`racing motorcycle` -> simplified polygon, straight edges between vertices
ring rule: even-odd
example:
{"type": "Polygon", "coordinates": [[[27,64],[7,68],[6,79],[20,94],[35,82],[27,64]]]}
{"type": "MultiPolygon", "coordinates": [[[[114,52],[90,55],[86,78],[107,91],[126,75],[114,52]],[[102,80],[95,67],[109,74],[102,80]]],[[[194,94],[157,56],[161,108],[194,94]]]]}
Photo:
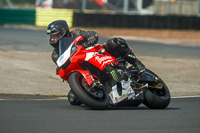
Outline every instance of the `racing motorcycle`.
{"type": "Polygon", "coordinates": [[[128,66],[126,61],[121,58],[116,59],[108,53],[105,50],[103,46],[99,44],[95,44],[94,46],[85,48],[80,44],[83,39],[81,36],[75,38],[71,37],[66,37],[62,38],[59,42],[59,57],[57,61],[58,68],[57,66],[56,74],[60,76],[63,80],[68,82],[70,86],[72,92],[77,98],[79,102],[75,104],[70,101],[70,96],[67,97],[71,105],[84,104],[88,106],[93,109],[105,109],[109,106],[132,106],[136,107],[143,103],[143,104],[152,109],[162,109],[166,108],[169,104],[171,99],[169,90],[167,86],[161,78],[149,69],[146,69],[142,75],[138,76],[137,70],[132,66],[128,66]],[[104,71],[104,68],[108,67],[109,65],[110,71],[104,71]],[[121,79],[120,82],[116,82],[118,78],[121,79]]]}

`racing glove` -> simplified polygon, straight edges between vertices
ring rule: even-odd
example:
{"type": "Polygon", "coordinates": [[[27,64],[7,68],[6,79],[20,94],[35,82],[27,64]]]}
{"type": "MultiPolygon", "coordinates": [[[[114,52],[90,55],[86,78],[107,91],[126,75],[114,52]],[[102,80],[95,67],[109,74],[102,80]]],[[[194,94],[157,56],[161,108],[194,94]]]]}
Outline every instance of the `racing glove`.
{"type": "Polygon", "coordinates": [[[97,43],[98,41],[98,36],[96,32],[94,31],[86,31],[78,29],[74,30],[71,34],[72,34],[72,37],[82,36],[84,39],[82,40],[86,42],[81,42],[84,44],[81,44],[85,47],[89,47],[97,43]]]}

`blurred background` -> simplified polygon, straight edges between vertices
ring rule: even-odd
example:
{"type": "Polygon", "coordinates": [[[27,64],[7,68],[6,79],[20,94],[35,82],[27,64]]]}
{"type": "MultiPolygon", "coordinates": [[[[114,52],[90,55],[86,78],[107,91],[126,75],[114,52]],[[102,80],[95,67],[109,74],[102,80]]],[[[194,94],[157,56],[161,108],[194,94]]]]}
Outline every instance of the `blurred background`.
{"type": "Polygon", "coordinates": [[[135,14],[142,14],[140,15],[149,14],[153,14],[166,15],[170,14],[177,15],[199,15],[200,1],[200,0],[0,0],[0,7],[2,8],[19,9],[24,9],[45,8],[59,8],[70,9],[79,10],[83,12],[89,10],[91,10],[101,12],[114,13],[135,14]]]}
{"type": "Polygon", "coordinates": [[[200,29],[199,21],[200,22],[199,16],[200,12],[200,0],[0,0],[0,24],[10,23],[13,24],[26,24],[40,26],[46,26],[50,21],[58,19],[64,19],[70,22],[70,27],[74,26],[89,27],[126,27],[141,28],[182,29],[200,29]]]}
{"type": "MultiPolygon", "coordinates": [[[[182,15],[198,15],[199,13],[199,0],[38,0],[36,5],[37,8],[39,4],[41,1],[51,1],[52,5],[51,7],[54,8],[61,8],[80,9],[81,11],[90,10],[97,10],[103,12],[114,13],[135,14],[142,14],[140,15],[149,14],[156,14],[165,15],[169,14],[182,15]]],[[[41,4],[40,4],[41,6],[40,7],[43,5],[41,4]]],[[[45,7],[44,4],[43,7],[45,7]]]]}

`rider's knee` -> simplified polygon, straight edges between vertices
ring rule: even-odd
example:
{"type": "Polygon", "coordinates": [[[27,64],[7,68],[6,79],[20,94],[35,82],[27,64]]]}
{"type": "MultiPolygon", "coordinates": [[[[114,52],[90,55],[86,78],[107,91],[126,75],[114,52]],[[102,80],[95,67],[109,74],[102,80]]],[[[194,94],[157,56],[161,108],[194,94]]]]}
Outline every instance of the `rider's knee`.
{"type": "Polygon", "coordinates": [[[54,49],[51,56],[52,60],[55,64],[57,64],[56,61],[57,61],[59,57],[59,53],[58,49],[54,49]]]}
{"type": "Polygon", "coordinates": [[[104,44],[104,46],[105,50],[110,54],[115,57],[125,57],[130,51],[130,47],[129,49],[128,45],[124,39],[120,38],[114,38],[109,40],[104,44]]]}

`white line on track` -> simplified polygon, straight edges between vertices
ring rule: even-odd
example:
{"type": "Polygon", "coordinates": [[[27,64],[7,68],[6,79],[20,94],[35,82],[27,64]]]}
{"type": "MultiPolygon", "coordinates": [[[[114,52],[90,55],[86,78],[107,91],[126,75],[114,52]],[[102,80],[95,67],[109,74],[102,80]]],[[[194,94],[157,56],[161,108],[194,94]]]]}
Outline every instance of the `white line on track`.
{"type": "Polygon", "coordinates": [[[200,95],[196,95],[194,96],[182,96],[170,97],[173,98],[191,98],[200,97],[200,95]]]}
{"type": "MultiPolygon", "coordinates": [[[[12,98],[2,98],[4,99],[0,98],[0,102],[2,100],[67,100],[67,97],[58,97],[56,98],[35,98],[31,99],[33,98],[28,99],[27,97],[27,99],[21,98],[16,98],[18,99],[12,98]]],[[[173,99],[189,98],[200,98],[200,95],[196,95],[194,96],[180,96],[170,97],[173,99]]]]}

